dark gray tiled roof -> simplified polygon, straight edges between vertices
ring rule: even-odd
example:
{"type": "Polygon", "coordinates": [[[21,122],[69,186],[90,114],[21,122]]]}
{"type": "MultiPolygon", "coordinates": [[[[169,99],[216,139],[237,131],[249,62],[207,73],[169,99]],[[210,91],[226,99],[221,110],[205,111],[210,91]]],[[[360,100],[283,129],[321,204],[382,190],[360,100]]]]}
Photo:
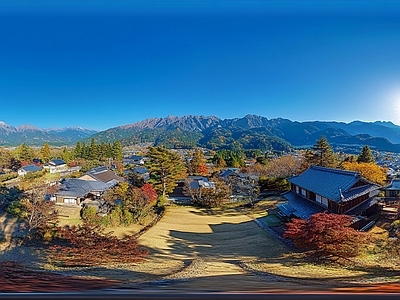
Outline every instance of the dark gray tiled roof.
{"type": "Polygon", "coordinates": [[[83,197],[91,192],[101,192],[106,191],[108,187],[105,183],[98,181],[91,181],[74,178],[66,178],[61,181],[61,185],[59,191],[55,195],[64,196],[83,197]]]}
{"type": "Polygon", "coordinates": [[[302,219],[309,219],[313,214],[327,210],[327,208],[321,206],[315,203],[303,198],[295,193],[290,191],[283,194],[284,198],[288,200],[288,202],[280,203],[276,205],[285,215],[290,216],[291,214],[302,219]]]}
{"type": "Polygon", "coordinates": [[[357,206],[346,212],[344,213],[347,215],[356,216],[360,214],[370,207],[377,203],[378,202],[374,196],[373,198],[371,198],[357,206]]]}
{"type": "Polygon", "coordinates": [[[26,172],[35,172],[41,170],[42,168],[33,164],[29,164],[31,165],[27,165],[21,168],[22,169],[26,172]]]}
{"type": "Polygon", "coordinates": [[[50,161],[49,164],[57,166],[59,166],[67,163],[63,160],[61,159],[54,159],[50,161]]]}
{"type": "Polygon", "coordinates": [[[289,178],[289,182],[336,202],[347,201],[369,192],[370,191],[378,189],[379,185],[372,184],[363,179],[358,172],[312,166],[311,167],[299,175],[289,178]],[[365,181],[365,185],[357,188],[351,189],[359,180],[365,181]]]}
{"type": "Polygon", "coordinates": [[[137,167],[133,169],[134,172],[138,174],[144,174],[148,172],[149,172],[147,168],[139,167],[137,167]]]}

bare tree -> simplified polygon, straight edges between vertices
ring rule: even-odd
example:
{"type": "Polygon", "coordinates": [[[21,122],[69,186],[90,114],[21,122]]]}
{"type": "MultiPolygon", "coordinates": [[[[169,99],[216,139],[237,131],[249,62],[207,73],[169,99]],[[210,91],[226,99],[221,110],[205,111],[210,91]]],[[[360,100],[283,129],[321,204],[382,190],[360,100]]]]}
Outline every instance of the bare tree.
{"type": "Polygon", "coordinates": [[[48,226],[52,222],[56,222],[58,218],[58,212],[53,201],[48,201],[44,200],[45,193],[46,187],[37,185],[27,192],[25,198],[21,200],[21,204],[24,212],[23,216],[27,222],[29,232],[33,230],[38,228],[42,228],[48,226]]]}

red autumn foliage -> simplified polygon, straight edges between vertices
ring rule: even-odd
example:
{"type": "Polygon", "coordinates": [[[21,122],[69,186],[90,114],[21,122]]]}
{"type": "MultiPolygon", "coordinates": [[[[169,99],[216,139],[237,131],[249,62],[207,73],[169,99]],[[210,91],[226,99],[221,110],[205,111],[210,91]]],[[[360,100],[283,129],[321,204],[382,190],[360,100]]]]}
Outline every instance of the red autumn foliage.
{"type": "Polygon", "coordinates": [[[104,228],[99,225],[92,224],[86,220],[82,225],[69,228],[58,228],[58,233],[59,237],[46,249],[47,258],[54,264],[69,267],[102,265],[109,264],[132,263],[141,261],[148,251],[139,249],[135,236],[128,236],[120,240],[110,232],[105,234],[104,228]]]}
{"type": "Polygon", "coordinates": [[[294,219],[286,225],[284,237],[291,239],[297,248],[304,250],[309,251],[312,256],[319,259],[334,258],[348,258],[357,256],[362,248],[367,243],[367,234],[349,227],[352,217],[345,215],[341,215],[324,212],[315,214],[308,220],[294,219]]]}
{"type": "Polygon", "coordinates": [[[144,195],[148,200],[150,203],[155,201],[156,200],[157,200],[158,195],[157,193],[151,184],[147,183],[146,183],[140,188],[144,195]]]}

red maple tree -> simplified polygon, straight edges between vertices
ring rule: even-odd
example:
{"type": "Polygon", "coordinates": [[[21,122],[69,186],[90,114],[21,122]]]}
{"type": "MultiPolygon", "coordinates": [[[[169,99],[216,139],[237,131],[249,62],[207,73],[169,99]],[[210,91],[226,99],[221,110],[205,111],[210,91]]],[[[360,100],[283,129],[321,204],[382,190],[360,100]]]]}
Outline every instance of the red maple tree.
{"type": "Polygon", "coordinates": [[[309,220],[297,219],[293,219],[287,223],[284,237],[291,239],[297,248],[308,251],[314,258],[321,259],[346,259],[357,256],[368,241],[367,233],[358,231],[350,227],[352,216],[334,214],[332,213],[324,212],[312,215],[309,220]]]}

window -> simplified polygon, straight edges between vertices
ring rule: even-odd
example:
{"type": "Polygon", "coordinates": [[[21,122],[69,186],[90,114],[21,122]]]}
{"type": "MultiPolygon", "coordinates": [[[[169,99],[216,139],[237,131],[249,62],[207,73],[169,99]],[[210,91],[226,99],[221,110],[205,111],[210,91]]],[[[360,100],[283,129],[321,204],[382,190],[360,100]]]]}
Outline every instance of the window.
{"type": "Polygon", "coordinates": [[[322,197],[322,205],[326,207],[328,207],[328,199],[324,197],[322,197]]]}
{"type": "Polygon", "coordinates": [[[75,198],[64,198],[64,203],[69,204],[76,204],[77,203],[75,198]]]}

